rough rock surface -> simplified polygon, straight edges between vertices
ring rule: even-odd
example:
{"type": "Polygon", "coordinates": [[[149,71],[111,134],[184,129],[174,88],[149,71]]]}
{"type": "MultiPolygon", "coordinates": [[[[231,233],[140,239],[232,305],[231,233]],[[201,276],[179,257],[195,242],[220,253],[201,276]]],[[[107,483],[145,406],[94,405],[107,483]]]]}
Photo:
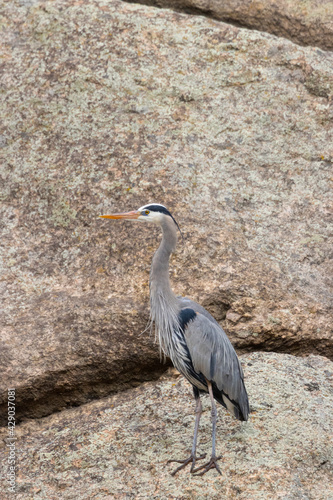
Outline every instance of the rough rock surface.
{"type": "Polygon", "coordinates": [[[332,109],[333,55],[314,48],[305,48],[267,34],[241,29],[204,18],[109,0],[78,2],[58,0],[33,4],[15,1],[3,4],[1,31],[2,56],[1,187],[1,274],[2,316],[0,360],[1,378],[1,402],[6,405],[7,386],[17,387],[18,416],[37,416],[114,391],[159,373],[159,353],[148,332],[140,335],[147,323],[149,265],[158,239],[158,229],[126,223],[114,223],[96,218],[102,212],[136,208],[149,201],[164,203],[173,211],[185,235],[173,259],[171,272],[176,291],[200,301],[220,320],[239,350],[262,349],[333,356],[332,327],[332,109]]]}
{"type": "Polygon", "coordinates": [[[166,7],[196,14],[203,14],[224,21],[261,31],[266,31],[275,35],[286,38],[301,44],[320,47],[327,50],[333,50],[333,4],[331,0],[280,0],[276,2],[269,0],[143,0],[129,0],[138,3],[166,7]]]}
{"type": "MultiPolygon", "coordinates": [[[[283,500],[331,500],[333,496],[332,412],[333,392],[333,363],[325,358],[312,355],[306,358],[274,353],[252,353],[242,357],[252,412],[247,423],[238,422],[220,407],[218,411],[217,452],[224,455],[221,463],[222,477],[212,470],[203,477],[192,477],[187,469],[174,477],[170,475],[176,464],[166,464],[169,458],[185,458],[191,446],[194,423],[194,404],[189,384],[181,377],[165,377],[157,382],[148,382],[135,389],[38,420],[24,423],[16,431],[16,441],[18,469],[16,499],[132,499],[165,499],[190,500],[194,499],[283,500]]],[[[209,398],[203,398],[204,410],[200,426],[198,451],[209,455],[211,450],[211,428],[209,398]]],[[[2,440],[0,451],[4,469],[6,465],[6,449],[2,440]]],[[[4,474],[1,474],[1,491],[6,492],[7,486],[4,474]]]]}

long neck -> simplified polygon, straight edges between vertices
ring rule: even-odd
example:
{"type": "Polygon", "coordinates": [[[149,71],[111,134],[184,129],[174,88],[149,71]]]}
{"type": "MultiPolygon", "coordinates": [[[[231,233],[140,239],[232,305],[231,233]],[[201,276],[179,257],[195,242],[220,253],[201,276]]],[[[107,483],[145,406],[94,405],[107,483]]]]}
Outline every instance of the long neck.
{"type": "Polygon", "coordinates": [[[171,254],[175,249],[177,241],[177,230],[172,218],[166,217],[161,224],[163,234],[161,243],[153,258],[150,276],[150,309],[151,319],[155,324],[156,333],[159,339],[159,343],[162,350],[166,355],[170,355],[170,346],[172,334],[178,323],[178,316],[179,310],[178,301],[170,286],[169,273],[169,259],[171,254]]]}

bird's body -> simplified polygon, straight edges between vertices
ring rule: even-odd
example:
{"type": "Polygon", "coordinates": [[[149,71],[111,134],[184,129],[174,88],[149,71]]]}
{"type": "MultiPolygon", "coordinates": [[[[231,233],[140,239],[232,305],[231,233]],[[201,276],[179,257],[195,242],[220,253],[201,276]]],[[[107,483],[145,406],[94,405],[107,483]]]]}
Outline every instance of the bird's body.
{"type": "Polygon", "coordinates": [[[233,413],[235,417],[241,420],[247,420],[248,414],[248,401],[243,378],[243,373],[236,353],[224,331],[210,313],[200,305],[188,298],[176,297],[171,288],[169,280],[169,257],[175,248],[177,240],[177,228],[172,219],[169,217],[164,219],[161,225],[163,233],[162,241],[158,250],[154,255],[150,275],[150,292],[151,318],[155,324],[160,346],[166,356],[170,358],[176,368],[200,391],[208,392],[207,380],[212,382],[214,398],[233,413]]]}
{"type": "Polygon", "coordinates": [[[215,451],[216,412],[214,399],[226,408],[239,420],[248,420],[249,406],[247,394],[244,383],[243,372],[236,353],[224,331],[210,313],[197,303],[185,297],[176,297],[171,288],[169,278],[169,260],[171,253],[176,249],[178,225],[168,210],[162,205],[150,204],[142,207],[136,212],[130,212],[126,214],[118,214],[102,217],[147,220],[157,223],[162,228],[162,241],[153,258],[150,275],[150,311],[151,319],[154,323],[160,347],[163,353],[170,358],[174,365],[186,378],[192,385],[197,404],[196,413],[197,413],[193,445],[190,457],[183,461],[179,461],[183,464],[176,469],[175,473],[192,461],[191,473],[205,468],[201,475],[211,468],[215,468],[220,472],[215,451]],[[200,468],[194,469],[196,460],[201,459],[195,456],[197,435],[201,411],[200,393],[209,392],[212,403],[213,437],[213,447],[211,461],[200,468]]]}

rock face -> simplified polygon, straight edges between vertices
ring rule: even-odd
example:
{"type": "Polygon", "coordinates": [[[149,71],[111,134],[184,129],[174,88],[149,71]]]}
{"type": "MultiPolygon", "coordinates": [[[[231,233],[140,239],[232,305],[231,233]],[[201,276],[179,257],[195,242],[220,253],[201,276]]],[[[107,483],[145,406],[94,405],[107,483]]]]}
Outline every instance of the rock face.
{"type": "Polygon", "coordinates": [[[262,31],[266,31],[275,35],[286,38],[303,45],[317,46],[327,50],[333,50],[333,5],[331,0],[310,0],[306,2],[299,0],[281,0],[277,3],[270,0],[253,1],[249,0],[133,0],[137,3],[165,7],[196,14],[201,14],[245,27],[262,31]]]}
{"type": "Polygon", "coordinates": [[[7,405],[7,387],[17,387],[18,418],[38,416],[125,388],[160,374],[159,351],[148,331],[141,334],[148,322],[148,276],[151,259],[159,237],[157,229],[97,219],[99,213],[134,209],[149,201],[164,203],[177,218],[184,236],[172,261],[171,276],[176,292],[199,301],[215,315],[240,351],[261,349],[303,354],[312,352],[332,357],[332,111],[329,106],[332,95],[333,56],[318,49],[300,47],[282,39],[203,18],[109,0],[77,2],[60,0],[39,3],[7,2],[3,5],[2,40],[3,65],[2,69],[1,182],[2,317],[0,358],[2,411],[7,405]]]}
{"type": "MultiPolygon", "coordinates": [[[[176,464],[166,464],[169,458],[184,459],[191,446],[194,424],[194,402],[189,384],[181,377],[166,377],[157,382],[148,382],[135,389],[50,416],[43,419],[24,423],[16,431],[16,443],[19,465],[16,481],[16,499],[80,499],[95,498],[120,499],[137,498],[189,500],[195,498],[257,500],[265,498],[288,499],[329,500],[333,497],[332,414],[333,382],[333,362],[319,356],[310,356],[304,359],[277,353],[253,353],[241,357],[252,410],[249,421],[244,423],[236,420],[220,407],[218,411],[217,453],[222,454],[221,466],[222,476],[212,469],[203,477],[190,476],[189,470],[183,470],[174,477],[170,475],[176,464]]],[[[209,399],[205,397],[202,402],[204,410],[199,431],[198,452],[211,455],[211,428],[209,399]]],[[[1,479],[1,492],[8,491],[3,473],[1,479]]],[[[7,450],[1,440],[0,454],[5,459],[7,450]]],[[[7,431],[2,431],[4,439],[7,431]]]]}

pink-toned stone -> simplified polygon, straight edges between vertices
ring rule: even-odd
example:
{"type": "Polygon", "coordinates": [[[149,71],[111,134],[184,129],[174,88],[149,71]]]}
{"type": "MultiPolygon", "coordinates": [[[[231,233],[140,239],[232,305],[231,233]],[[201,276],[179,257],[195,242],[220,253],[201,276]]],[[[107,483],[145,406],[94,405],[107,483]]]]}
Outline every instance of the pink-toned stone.
{"type": "MultiPolygon", "coordinates": [[[[24,500],[28,498],[67,499],[107,498],[121,500],[128,498],[189,499],[197,498],[250,500],[288,498],[293,499],[330,500],[333,494],[332,429],[332,386],[333,363],[324,357],[314,356],[303,358],[274,353],[250,353],[241,358],[250,400],[251,410],[249,422],[239,422],[219,405],[218,412],[216,451],[223,456],[220,462],[222,477],[213,469],[203,477],[191,476],[188,467],[172,478],[171,473],[177,464],[166,462],[170,459],[183,459],[188,456],[192,441],[195,415],[192,389],[184,378],[167,376],[155,382],[148,382],[137,388],[127,391],[37,420],[24,423],[16,429],[17,471],[15,500],[24,500]]],[[[206,395],[203,399],[203,411],[199,431],[198,452],[211,454],[211,419],[209,399],[206,395]]],[[[1,432],[0,455],[3,473],[0,478],[2,496],[7,494],[6,467],[8,453],[6,429],[1,432]]]]}
{"type": "Polygon", "coordinates": [[[17,419],[43,415],[127,388],[157,376],[166,367],[160,364],[158,349],[146,328],[148,320],[148,280],[150,263],[160,236],[157,228],[97,219],[100,213],[134,209],[151,200],[165,204],[179,221],[184,237],[171,261],[171,278],[176,292],[197,299],[222,323],[238,351],[263,349],[305,354],[312,352],[332,357],[332,143],[332,54],[297,46],[287,40],[203,18],[114,1],[64,1],[27,3],[14,1],[4,3],[1,29],[2,83],[1,158],[1,344],[0,348],[1,416],[7,407],[7,388],[14,386],[17,392],[17,419]],[[238,322],[224,321],[228,310],[241,316],[238,322]]]}
{"type": "Polygon", "coordinates": [[[269,0],[173,0],[134,0],[138,3],[173,9],[194,14],[201,14],[230,23],[244,27],[270,33],[280,37],[286,38],[302,45],[318,46],[326,50],[333,50],[333,4],[331,0],[309,0],[305,2],[301,0],[281,0],[277,2],[269,0]]]}

